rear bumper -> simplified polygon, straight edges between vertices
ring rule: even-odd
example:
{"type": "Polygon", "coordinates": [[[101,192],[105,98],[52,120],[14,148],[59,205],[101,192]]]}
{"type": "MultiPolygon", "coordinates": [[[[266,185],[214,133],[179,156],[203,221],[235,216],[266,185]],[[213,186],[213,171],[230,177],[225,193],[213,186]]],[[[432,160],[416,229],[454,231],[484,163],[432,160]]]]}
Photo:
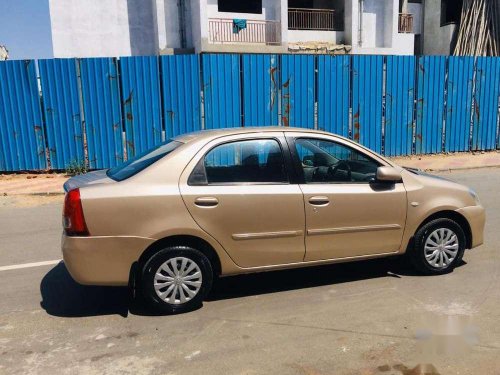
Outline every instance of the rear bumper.
{"type": "Polygon", "coordinates": [[[144,250],[156,240],[148,238],[136,237],[70,237],[62,235],[62,250],[64,262],[70,274],[74,280],[81,284],[88,285],[100,285],[119,286],[128,284],[130,271],[132,264],[137,261],[144,250]]]}
{"type": "Polygon", "coordinates": [[[456,210],[456,211],[464,216],[467,220],[469,224],[471,229],[472,239],[472,244],[471,248],[474,248],[483,244],[484,238],[484,231],[486,216],[484,207],[480,205],[476,206],[472,206],[466,207],[456,210]]]}

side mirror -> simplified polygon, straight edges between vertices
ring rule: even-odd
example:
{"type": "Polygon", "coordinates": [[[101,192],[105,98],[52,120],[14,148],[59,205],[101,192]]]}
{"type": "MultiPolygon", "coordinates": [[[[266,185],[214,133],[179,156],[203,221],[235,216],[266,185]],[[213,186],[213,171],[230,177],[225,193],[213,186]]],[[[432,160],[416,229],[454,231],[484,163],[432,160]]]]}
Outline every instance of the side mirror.
{"type": "Polygon", "coordinates": [[[376,181],[387,182],[393,182],[393,183],[401,181],[401,175],[400,171],[395,168],[386,166],[382,166],[377,168],[376,179],[376,181]]]}

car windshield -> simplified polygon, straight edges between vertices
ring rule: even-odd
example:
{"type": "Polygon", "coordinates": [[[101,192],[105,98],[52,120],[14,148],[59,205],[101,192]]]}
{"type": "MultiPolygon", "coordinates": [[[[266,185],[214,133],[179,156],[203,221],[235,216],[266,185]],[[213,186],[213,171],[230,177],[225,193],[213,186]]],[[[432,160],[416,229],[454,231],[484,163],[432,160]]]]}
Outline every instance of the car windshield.
{"type": "Polygon", "coordinates": [[[163,143],[138,155],[119,165],[110,169],[106,172],[107,176],[116,181],[122,181],[138,173],[173,151],[183,144],[177,141],[171,141],[171,140],[163,143]]]}

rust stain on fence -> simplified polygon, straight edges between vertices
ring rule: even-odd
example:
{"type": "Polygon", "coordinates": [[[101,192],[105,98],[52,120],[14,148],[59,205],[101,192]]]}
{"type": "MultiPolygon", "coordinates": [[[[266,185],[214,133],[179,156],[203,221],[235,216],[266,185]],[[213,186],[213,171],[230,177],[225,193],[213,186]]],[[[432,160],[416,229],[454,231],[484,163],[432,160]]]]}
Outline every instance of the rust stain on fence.
{"type": "Polygon", "coordinates": [[[291,106],[289,88],[291,77],[289,77],[283,84],[283,90],[286,90],[286,92],[283,92],[282,96],[283,100],[283,107],[282,120],[283,126],[288,127],[289,127],[290,123],[290,116],[291,106]]]}
{"type": "Polygon", "coordinates": [[[277,88],[275,74],[277,71],[277,67],[272,67],[270,70],[270,75],[272,86],[271,90],[270,107],[272,109],[274,107],[276,94],[277,88]]]}
{"type": "Polygon", "coordinates": [[[135,146],[133,141],[129,140],[127,142],[126,140],[127,147],[131,149],[132,153],[136,154],[135,153],[135,146]]]}
{"type": "Polygon", "coordinates": [[[359,142],[360,136],[360,127],[359,116],[360,118],[359,109],[358,112],[355,113],[353,117],[353,127],[354,131],[353,138],[356,142],[359,142]]]}

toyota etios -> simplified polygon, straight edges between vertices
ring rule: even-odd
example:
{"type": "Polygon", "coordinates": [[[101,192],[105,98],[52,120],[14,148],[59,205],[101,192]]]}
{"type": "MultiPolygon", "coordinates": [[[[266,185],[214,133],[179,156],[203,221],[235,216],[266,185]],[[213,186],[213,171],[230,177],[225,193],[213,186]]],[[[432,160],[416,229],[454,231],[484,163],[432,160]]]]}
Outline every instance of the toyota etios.
{"type": "Polygon", "coordinates": [[[71,178],[65,185],[62,249],[67,269],[77,282],[90,285],[127,285],[131,279],[155,308],[167,312],[182,312],[198,306],[211,288],[214,277],[396,255],[406,253],[419,271],[429,274],[440,274],[450,271],[460,262],[465,250],[482,244],[485,213],[474,190],[453,182],[399,166],[355,142],[326,132],[280,127],[262,127],[205,131],[179,136],[116,167],[71,178]]]}

